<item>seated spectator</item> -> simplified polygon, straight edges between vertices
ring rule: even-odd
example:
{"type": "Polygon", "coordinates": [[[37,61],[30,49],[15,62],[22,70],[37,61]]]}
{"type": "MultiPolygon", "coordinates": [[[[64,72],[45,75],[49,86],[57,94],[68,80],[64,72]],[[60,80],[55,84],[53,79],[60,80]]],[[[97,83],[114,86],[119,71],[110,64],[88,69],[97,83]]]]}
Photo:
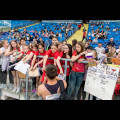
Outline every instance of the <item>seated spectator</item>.
{"type": "Polygon", "coordinates": [[[112,61],[112,64],[116,65],[120,65],[120,52],[119,50],[117,57],[112,59],[111,63],[112,61]]]}
{"type": "Polygon", "coordinates": [[[116,52],[117,54],[120,50],[120,46],[119,44],[119,49],[116,50],[116,52]]]}
{"type": "Polygon", "coordinates": [[[92,42],[92,40],[90,36],[89,39],[88,38],[87,42],[92,42]]]}
{"type": "Polygon", "coordinates": [[[110,42],[109,41],[107,45],[110,45],[111,43],[112,47],[116,47],[115,46],[114,38],[112,38],[111,37],[110,42]]]}
{"type": "Polygon", "coordinates": [[[104,54],[105,53],[105,49],[106,48],[102,47],[102,43],[98,43],[98,47],[93,48],[97,51],[97,54],[102,53],[104,54]]]}
{"type": "MultiPolygon", "coordinates": [[[[45,78],[47,82],[46,84],[41,84],[38,88],[38,96],[42,96],[44,100],[47,100],[48,96],[51,95],[56,94],[60,94],[60,87],[57,77],[57,67],[51,64],[47,65],[45,72],[46,70],[46,77],[45,78]]],[[[64,86],[66,88],[67,88],[67,84],[65,80],[63,80],[64,86]]]]}
{"type": "Polygon", "coordinates": [[[114,28],[113,31],[114,32],[117,30],[114,28]]]}
{"type": "Polygon", "coordinates": [[[110,44],[108,45],[107,46],[107,50],[106,48],[105,53],[107,53],[112,49],[112,45],[110,44]]]}
{"type": "Polygon", "coordinates": [[[92,36],[92,35],[89,31],[88,36],[92,36]]]}
{"type": "Polygon", "coordinates": [[[96,36],[95,39],[93,39],[92,43],[98,43],[98,38],[96,36]]]}

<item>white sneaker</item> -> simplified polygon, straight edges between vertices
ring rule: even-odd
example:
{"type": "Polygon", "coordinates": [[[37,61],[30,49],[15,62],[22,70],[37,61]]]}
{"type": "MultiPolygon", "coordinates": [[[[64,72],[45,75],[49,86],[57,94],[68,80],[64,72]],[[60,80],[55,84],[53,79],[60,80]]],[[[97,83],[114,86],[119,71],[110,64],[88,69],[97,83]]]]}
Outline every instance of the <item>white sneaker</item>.
{"type": "Polygon", "coordinates": [[[13,88],[12,84],[9,84],[9,89],[12,89],[13,88]]]}
{"type": "Polygon", "coordinates": [[[17,88],[18,87],[14,87],[12,91],[12,92],[16,92],[17,88]]]}
{"type": "Polygon", "coordinates": [[[0,89],[3,89],[4,85],[5,84],[1,84],[0,89]]]}
{"type": "Polygon", "coordinates": [[[19,93],[20,91],[20,87],[17,87],[16,93],[19,93]]]}
{"type": "Polygon", "coordinates": [[[3,86],[3,89],[7,89],[7,85],[5,83],[3,86]]]}

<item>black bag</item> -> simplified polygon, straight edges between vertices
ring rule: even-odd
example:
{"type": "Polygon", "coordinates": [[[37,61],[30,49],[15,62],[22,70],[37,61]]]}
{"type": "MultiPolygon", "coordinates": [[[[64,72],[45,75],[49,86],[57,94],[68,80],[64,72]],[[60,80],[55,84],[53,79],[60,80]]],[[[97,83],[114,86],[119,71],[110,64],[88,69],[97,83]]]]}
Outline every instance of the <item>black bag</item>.
{"type": "Polygon", "coordinates": [[[73,97],[67,94],[66,90],[65,92],[64,84],[62,80],[57,81],[59,82],[60,87],[60,91],[61,95],[60,96],[57,100],[73,100],[73,97]]]}

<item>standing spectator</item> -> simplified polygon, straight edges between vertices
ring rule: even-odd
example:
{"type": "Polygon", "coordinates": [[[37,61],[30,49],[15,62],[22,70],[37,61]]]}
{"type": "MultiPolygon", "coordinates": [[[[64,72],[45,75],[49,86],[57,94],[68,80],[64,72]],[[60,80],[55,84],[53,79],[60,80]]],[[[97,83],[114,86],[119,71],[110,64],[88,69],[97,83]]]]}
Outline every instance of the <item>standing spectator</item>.
{"type": "MultiPolygon", "coordinates": [[[[46,78],[44,79],[47,79],[47,83],[43,84],[41,84],[38,88],[38,96],[43,96],[41,97],[45,100],[47,100],[47,98],[51,95],[55,97],[55,94],[59,94],[60,92],[60,88],[57,78],[56,80],[57,72],[57,67],[53,65],[49,64],[51,65],[47,65],[45,72],[46,70],[46,78]]],[[[64,87],[66,90],[67,86],[66,82],[64,79],[63,81],[64,87]]]]}
{"type": "Polygon", "coordinates": [[[82,24],[79,24],[78,27],[79,31],[81,28],[82,24]]]}
{"type": "Polygon", "coordinates": [[[82,42],[86,37],[86,31],[83,32],[83,37],[82,42]]]}
{"type": "Polygon", "coordinates": [[[73,40],[72,41],[72,47],[73,51],[77,49],[76,48],[77,40],[75,39],[73,40]]]}
{"type": "Polygon", "coordinates": [[[84,60],[84,53],[85,55],[84,46],[83,41],[82,43],[81,41],[77,43],[76,46],[76,51],[74,51],[72,56],[71,61],[75,63],[74,64],[72,68],[72,71],[70,75],[69,84],[67,91],[70,96],[72,96],[76,101],[77,99],[78,92],[83,81],[84,73],[85,69],[85,65],[84,63],[80,63],[84,60]]]}

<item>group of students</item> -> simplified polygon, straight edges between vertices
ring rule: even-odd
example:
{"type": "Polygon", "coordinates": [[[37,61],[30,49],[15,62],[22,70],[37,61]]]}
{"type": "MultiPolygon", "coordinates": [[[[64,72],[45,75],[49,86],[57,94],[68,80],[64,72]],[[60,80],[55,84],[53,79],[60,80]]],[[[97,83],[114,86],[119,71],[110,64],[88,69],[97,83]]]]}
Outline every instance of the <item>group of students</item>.
{"type": "MultiPolygon", "coordinates": [[[[42,43],[37,44],[33,43],[29,45],[27,45],[25,39],[21,38],[20,43],[18,45],[17,41],[13,40],[10,42],[10,46],[7,40],[3,40],[1,43],[0,54],[0,83],[0,88],[2,88],[7,89],[6,80],[7,80],[7,76],[8,66],[15,64],[16,64],[20,61],[23,61],[24,64],[27,63],[30,65],[30,70],[33,71],[38,67],[39,67],[40,76],[36,77],[35,78],[36,82],[36,86],[34,90],[34,91],[38,96],[42,96],[44,100],[47,100],[48,96],[52,94],[55,94],[60,93],[60,87],[58,83],[58,81],[61,79],[57,76],[59,75],[63,75],[65,72],[65,61],[60,58],[70,59],[70,60],[67,64],[66,80],[63,80],[64,86],[66,88],[66,92],[71,96],[72,96],[74,100],[77,100],[79,95],[80,95],[79,91],[80,91],[82,84],[84,88],[84,85],[85,81],[88,67],[94,65],[101,63],[101,60],[98,60],[97,56],[97,51],[93,49],[89,46],[83,45],[85,44],[81,41],[77,41],[75,38],[72,42],[72,45],[67,43],[66,41],[62,42],[58,41],[57,37],[53,37],[52,39],[52,43],[48,48],[48,50],[46,50],[44,44],[42,43]],[[87,58],[86,56],[88,53],[92,53],[93,57],[91,58],[87,58]],[[88,64],[83,63],[83,61],[88,61],[88,64]],[[49,59],[49,57],[53,57],[55,59],[49,59]],[[43,58],[39,58],[38,56],[43,56],[43,58]]],[[[20,79],[18,75],[18,73],[13,67],[9,69],[10,90],[11,88],[13,93],[14,92],[19,93],[20,91],[20,83],[19,85],[20,79]],[[13,83],[13,87],[12,89],[12,85],[13,83]]],[[[87,95],[86,98],[90,94],[85,94],[87,95]]]]}
{"type": "MultiPolygon", "coordinates": [[[[79,90],[84,78],[85,70],[85,64],[81,62],[85,60],[86,60],[85,55],[92,50],[85,48],[85,44],[81,41],[73,40],[73,45],[69,44],[68,45],[66,41],[62,42],[59,42],[56,36],[52,38],[52,43],[48,48],[48,50],[45,50],[45,46],[41,43],[37,44],[33,43],[29,45],[27,45],[25,39],[22,38],[19,45],[16,40],[12,40],[9,45],[8,41],[4,40],[1,42],[2,46],[0,49],[0,68],[1,66],[0,73],[0,84],[1,84],[0,88],[4,88],[7,89],[6,80],[7,80],[7,76],[8,66],[15,64],[16,64],[20,61],[23,61],[24,64],[29,62],[31,71],[35,70],[38,66],[41,68],[40,71],[41,76],[37,77],[36,78],[36,84],[35,91],[45,99],[44,95],[46,92],[42,93],[44,94],[42,95],[41,91],[41,86],[44,85],[46,91],[50,94],[50,92],[48,92],[50,87],[52,87],[51,89],[56,91],[57,88],[52,85],[49,84],[48,80],[42,79],[42,75],[45,74],[47,77],[46,66],[51,65],[57,66],[56,67],[57,71],[52,72],[52,70],[47,73],[51,73],[50,76],[52,76],[51,79],[59,80],[58,76],[56,79],[57,74],[58,75],[63,75],[65,71],[64,64],[65,66],[65,61],[61,60],[61,58],[71,59],[71,61],[67,62],[67,66],[68,66],[66,74],[66,81],[64,81],[64,82],[66,86],[67,93],[72,96],[73,96],[74,99],[77,99],[77,97],[79,90]],[[54,57],[54,60],[50,59],[47,59],[50,57],[54,57]],[[44,58],[38,58],[38,56],[44,56],[44,58]],[[56,74],[53,73],[56,72],[56,74]],[[6,87],[1,87],[4,86],[6,87]]],[[[9,73],[9,77],[13,76],[13,82],[10,81],[10,88],[13,89],[12,92],[20,93],[20,87],[19,83],[20,79],[19,78],[18,73],[13,67],[8,71],[12,73],[11,76],[9,73]],[[12,83],[13,85],[14,83],[13,88],[12,87],[12,83]]],[[[96,51],[92,51],[94,52],[92,53],[96,55],[96,51]]],[[[97,63],[95,59],[93,61],[97,63]]]]}

